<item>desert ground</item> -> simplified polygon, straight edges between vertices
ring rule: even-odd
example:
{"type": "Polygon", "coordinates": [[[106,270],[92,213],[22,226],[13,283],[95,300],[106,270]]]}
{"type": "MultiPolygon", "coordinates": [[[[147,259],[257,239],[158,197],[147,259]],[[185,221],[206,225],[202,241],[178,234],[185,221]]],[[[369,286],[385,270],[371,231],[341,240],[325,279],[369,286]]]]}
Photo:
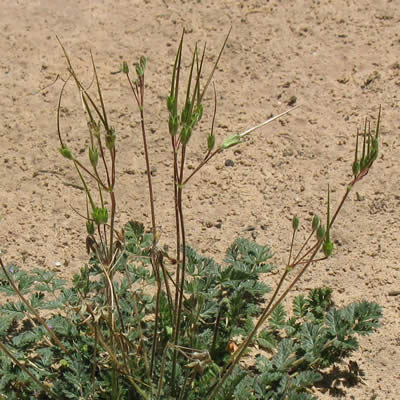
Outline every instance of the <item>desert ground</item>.
{"type": "MultiPolygon", "coordinates": [[[[351,166],[354,155],[355,134],[367,116],[374,127],[380,104],[382,108],[380,155],[370,172],[352,191],[331,234],[336,248],[331,258],[312,267],[297,286],[296,294],[323,285],[333,287],[335,302],[338,306],[365,299],[379,303],[384,308],[383,324],[374,335],[361,339],[361,349],[350,358],[362,369],[362,379],[353,387],[340,380],[333,383],[337,389],[314,392],[320,399],[398,399],[400,391],[400,303],[399,262],[400,186],[399,161],[400,139],[400,2],[396,0],[270,0],[233,1],[229,0],[97,0],[81,1],[39,0],[13,1],[1,0],[0,33],[0,246],[2,260],[29,269],[40,267],[56,270],[62,278],[70,278],[87,260],[85,245],[85,223],[73,209],[85,212],[85,198],[73,166],[59,154],[56,121],[57,103],[63,80],[67,77],[66,62],[56,36],[61,40],[84,82],[91,83],[90,50],[95,60],[109,117],[117,131],[118,173],[117,194],[119,227],[133,218],[151,226],[139,116],[123,74],[113,74],[125,60],[131,66],[142,55],[147,56],[145,120],[151,154],[158,225],[162,233],[160,242],[170,244],[173,237],[174,210],[172,201],[171,158],[166,102],[174,57],[182,30],[186,30],[185,66],[189,64],[190,52],[196,42],[207,45],[206,70],[210,70],[228,31],[232,30],[214,79],[218,103],[215,129],[217,144],[227,136],[241,132],[298,104],[297,110],[251,134],[241,145],[225,151],[206,166],[185,189],[186,203],[185,212],[189,243],[205,254],[221,260],[228,245],[239,236],[252,238],[273,248],[273,263],[282,269],[286,261],[291,238],[291,220],[294,214],[300,218],[300,237],[308,235],[312,213],[325,215],[327,185],[331,188],[332,207],[336,207],[352,177],[351,166]]],[[[79,96],[72,84],[66,87],[61,110],[61,128],[69,146],[85,160],[88,134],[79,96]]],[[[210,130],[214,101],[211,89],[205,100],[205,114],[188,152],[188,163],[194,168],[204,155],[207,135],[210,130]]]]}

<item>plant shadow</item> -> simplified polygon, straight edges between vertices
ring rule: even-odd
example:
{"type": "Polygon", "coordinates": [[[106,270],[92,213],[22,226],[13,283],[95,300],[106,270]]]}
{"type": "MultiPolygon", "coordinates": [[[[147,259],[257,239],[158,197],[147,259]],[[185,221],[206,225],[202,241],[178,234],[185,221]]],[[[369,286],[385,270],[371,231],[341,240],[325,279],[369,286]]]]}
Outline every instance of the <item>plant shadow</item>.
{"type": "Polygon", "coordinates": [[[316,383],[316,388],[323,393],[328,392],[332,397],[342,398],[346,395],[345,388],[350,388],[355,386],[362,382],[365,375],[362,369],[358,366],[357,362],[350,360],[347,365],[347,368],[342,366],[343,367],[336,366],[332,367],[328,372],[322,373],[323,377],[322,380],[316,383]]]}

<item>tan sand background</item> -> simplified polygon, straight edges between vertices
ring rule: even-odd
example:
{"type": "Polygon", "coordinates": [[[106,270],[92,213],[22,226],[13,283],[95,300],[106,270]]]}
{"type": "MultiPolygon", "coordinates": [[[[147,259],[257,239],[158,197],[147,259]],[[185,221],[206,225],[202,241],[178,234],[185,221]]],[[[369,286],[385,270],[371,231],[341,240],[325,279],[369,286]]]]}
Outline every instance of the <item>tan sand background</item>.
{"type": "MultiPolygon", "coordinates": [[[[225,152],[201,172],[186,189],[187,202],[186,217],[189,242],[194,247],[220,260],[225,249],[237,236],[254,237],[258,242],[272,245],[275,265],[284,265],[291,236],[291,218],[295,214],[301,218],[303,236],[308,233],[312,212],[324,215],[327,183],[331,184],[333,204],[337,204],[350,180],[355,132],[367,116],[375,120],[380,104],[383,109],[381,155],[369,175],[352,193],[333,232],[336,248],[334,256],[308,272],[298,287],[299,292],[322,285],[334,287],[334,300],[338,306],[365,299],[373,300],[382,305],[384,312],[383,326],[372,336],[361,339],[361,349],[351,358],[361,366],[364,378],[357,386],[348,387],[339,381],[334,382],[340,390],[315,393],[320,399],[400,399],[400,340],[399,229],[400,183],[399,172],[400,2],[379,0],[261,1],[207,0],[203,1],[51,0],[6,1],[0,0],[0,248],[4,262],[17,264],[26,269],[42,267],[58,270],[61,277],[71,277],[86,261],[84,224],[70,206],[84,211],[85,202],[82,191],[69,184],[80,184],[71,167],[57,152],[56,111],[61,82],[39,91],[54,82],[58,74],[66,78],[66,64],[55,36],[59,36],[68,50],[75,67],[89,83],[91,76],[89,50],[93,52],[102,83],[109,116],[118,133],[118,220],[121,226],[131,218],[150,224],[139,118],[123,76],[110,74],[125,60],[132,64],[144,53],[148,58],[146,77],[146,123],[152,154],[158,223],[162,231],[161,243],[170,243],[173,224],[170,169],[171,162],[165,102],[174,54],[183,26],[188,31],[186,41],[192,49],[195,42],[207,43],[209,69],[231,25],[233,30],[215,77],[218,101],[216,126],[217,140],[250,127],[272,115],[285,111],[295,99],[301,107],[288,116],[260,130],[239,147],[225,152]]],[[[87,141],[85,121],[77,94],[72,85],[67,89],[62,111],[62,130],[74,152],[85,151],[87,141]]],[[[204,118],[190,151],[188,163],[194,167],[202,157],[211,119],[204,118]]],[[[210,91],[205,111],[211,116],[213,100],[210,91]]]]}

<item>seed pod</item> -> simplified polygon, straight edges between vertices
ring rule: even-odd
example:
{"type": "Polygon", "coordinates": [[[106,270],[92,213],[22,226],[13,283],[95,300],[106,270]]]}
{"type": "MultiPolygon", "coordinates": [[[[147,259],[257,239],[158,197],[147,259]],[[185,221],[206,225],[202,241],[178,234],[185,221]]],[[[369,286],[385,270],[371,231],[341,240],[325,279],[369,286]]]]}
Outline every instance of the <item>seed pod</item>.
{"type": "Polygon", "coordinates": [[[145,57],[143,55],[140,59],[140,62],[135,65],[135,67],[137,75],[139,78],[143,76],[144,74],[145,69],[147,61],[145,57]]]}
{"type": "Polygon", "coordinates": [[[87,231],[89,235],[93,235],[95,231],[95,229],[93,221],[89,220],[87,220],[86,225],[87,231]]]}
{"type": "Polygon", "coordinates": [[[354,161],[353,164],[352,169],[354,177],[356,177],[360,171],[360,165],[358,161],[354,161]]]}
{"type": "Polygon", "coordinates": [[[169,120],[169,131],[172,137],[176,135],[178,130],[179,122],[178,116],[176,116],[170,115],[169,120]]]}
{"type": "Polygon", "coordinates": [[[182,128],[181,133],[181,135],[180,136],[182,144],[185,145],[187,144],[190,138],[192,133],[192,129],[190,126],[186,125],[182,128]]]}
{"type": "Polygon", "coordinates": [[[312,222],[312,227],[313,231],[316,231],[318,228],[320,222],[320,218],[316,215],[314,215],[312,222]]]}
{"type": "Polygon", "coordinates": [[[169,112],[173,115],[175,115],[177,111],[177,106],[176,97],[173,95],[171,95],[167,97],[167,107],[169,112]]]}
{"type": "Polygon", "coordinates": [[[208,134],[207,142],[208,150],[211,151],[212,151],[215,145],[215,136],[214,134],[210,134],[209,136],[208,134]]]}
{"type": "Polygon", "coordinates": [[[334,246],[334,244],[328,239],[324,242],[323,246],[323,250],[326,257],[329,257],[332,253],[334,246]]]}
{"type": "Polygon", "coordinates": [[[124,61],[122,64],[121,68],[121,72],[125,73],[126,74],[130,73],[129,72],[129,68],[127,62],[124,61]]]}
{"type": "Polygon", "coordinates": [[[100,123],[97,123],[93,121],[89,121],[88,124],[89,130],[90,128],[90,133],[97,138],[100,136],[100,123]]]}
{"type": "Polygon", "coordinates": [[[147,60],[145,56],[141,56],[140,59],[140,65],[143,71],[145,70],[147,62],[147,60]]]}
{"type": "Polygon", "coordinates": [[[378,155],[378,151],[374,149],[372,149],[369,156],[370,164],[372,165],[373,162],[377,159],[378,155]]]}
{"type": "Polygon", "coordinates": [[[378,156],[379,150],[379,142],[377,138],[375,137],[372,138],[372,143],[370,153],[370,158],[372,162],[376,160],[378,156]]]}
{"type": "Polygon", "coordinates": [[[199,104],[196,105],[194,112],[194,116],[196,120],[196,123],[201,120],[203,113],[203,105],[199,103],[199,104]]]}
{"type": "Polygon", "coordinates": [[[93,209],[92,216],[92,217],[94,221],[97,225],[104,224],[106,224],[108,219],[108,210],[104,207],[96,207],[93,209]]]}
{"type": "Polygon", "coordinates": [[[108,149],[111,150],[113,149],[115,145],[116,137],[115,131],[113,127],[111,127],[107,132],[105,136],[105,144],[108,149]]]}
{"type": "Polygon", "coordinates": [[[235,342],[231,341],[229,341],[227,347],[227,351],[232,354],[233,353],[235,353],[238,348],[237,344],[235,342]]]}
{"type": "Polygon", "coordinates": [[[317,230],[317,237],[318,241],[324,240],[323,239],[325,236],[326,230],[325,232],[325,227],[322,225],[320,225],[317,230]]]}
{"type": "Polygon", "coordinates": [[[90,162],[94,169],[96,169],[98,162],[99,156],[97,147],[89,147],[89,158],[90,162]]]}
{"type": "Polygon", "coordinates": [[[360,171],[363,171],[367,165],[368,161],[365,157],[362,157],[360,161],[360,171]]]}
{"type": "Polygon", "coordinates": [[[188,100],[185,105],[182,111],[181,118],[182,123],[190,123],[192,118],[191,113],[191,104],[190,100],[188,100]]]}
{"type": "Polygon", "coordinates": [[[294,230],[296,231],[298,229],[299,225],[299,218],[296,216],[294,216],[292,221],[292,225],[293,229],[294,230]]]}

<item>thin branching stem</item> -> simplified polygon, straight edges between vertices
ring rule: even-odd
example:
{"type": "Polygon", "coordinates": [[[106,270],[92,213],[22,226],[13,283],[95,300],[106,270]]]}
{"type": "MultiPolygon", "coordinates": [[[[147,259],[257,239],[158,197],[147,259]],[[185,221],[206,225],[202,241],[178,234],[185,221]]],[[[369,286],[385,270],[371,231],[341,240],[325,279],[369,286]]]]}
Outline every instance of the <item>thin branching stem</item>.
{"type": "MultiPolygon", "coordinates": [[[[145,344],[145,340],[141,323],[139,322],[141,321],[138,310],[137,301],[137,294],[135,293],[133,294],[132,295],[134,312],[138,322],[138,326],[140,338],[140,348],[144,348],[145,344]]],[[[143,352],[146,372],[148,383],[150,386],[152,381],[151,378],[151,373],[147,355],[146,351],[143,352]]]]}
{"type": "Polygon", "coordinates": [[[135,96],[136,101],[139,108],[140,116],[140,120],[142,135],[144,151],[148,184],[149,196],[150,200],[151,216],[152,223],[153,245],[155,248],[157,240],[156,220],[154,203],[154,199],[152,181],[148,148],[147,143],[145,124],[144,111],[144,75],[141,77],[139,77],[139,88],[135,88],[132,83],[127,73],[127,78],[132,91],[135,96]],[[137,95],[140,90],[140,96],[137,95]]]}
{"type": "Polygon", "coordinates": [[[222,152],[222,150],[223,149],[219,148],[214,151],[214,152],[210,154],[203,160],[201,162],[192,172],[188,177],[184,180],[183,185],[186,185],[191,178],[205,165],[210,161],[213,157],[222,152]]]}
{"type": "Polygon", "coordinates": [[[62,86],[59,97],[57,108],[57,131],[59,140],[62,148],[64,148],[65,147],[63,142],[62,140],[60,124],[60,117],[61,103],[64,91],[67,84],[72,75],[69,75],[69,76],[65,81],[62,86]]]}
{"type": "MultiPolygon", "coordinates": [[[[183,299],[183,295],[185,280],[186,258],[186,246],[185,227],[183,214],[182,193],[182,186],[178,184],[178,197],[177,201],[178,209],[180,237],[182,242],[182,260],[177,259],[177,264],[180,264],[180,271],[181,275],[179,279],[179,285],[177,285],[178,299],[178,303],[176,309],[174,325],[174,341],[173,339],[174,348],[172,366],[172,390],[175,395],[175,376],[176,372],[177,352],[177,347],[179,343],[179,339],[183,299]]],[[[182,154],[182,159],[184,156],[182,154]]]]}
{"type": "MultiPolygon", "coordinates": [[[[175,219],[176,241],[176,263],[175,286],[175,296],[174,307],[175,313],[178,308],[179,291],[178,291],[180,279],[180,266],[181,268],[180,259],[181,241],[180,230],[179,217],[178,194],[178,164],[176,143],[174,137],[172,137],[173,161],[173,171],[174,203],[175,219]]],[[[174,320],[175,322],[176,313],[174,316],[174,320]]]]}
{"type": "Polygon", "coordinates": [[[90,53],[94,75],[98,91],[99,98],[100,100],[101,106],[103,113],[104,122],[104,126],[107,132],[109,130],[108,119],[107,121],[107,116],[104,103],[99,81],[97,71],[92,52],[90,52],[90,53]]]}
{"type": "MultiPolygon", "coordinates": [[[[261,326],[279,304],[283,301],[299,280],[311,264],[316,261],[315,258],[326,238],[322,238],[316,242],[316,244],[306,253],[309,254],[311,250],[310,257],[305,261],[303,266],[289,285],[276,301],[275,300],[282,285],[288,274],[288,268],[286,268],[276,288],[272,297],[259,318],[255,326],[246,339],[232,356],[226,366],[221,373],[221,377],[211,391],[207,398],[207,400],[213,399],[235,367],[252,341],[261,326]]],[[[333,216],[329,222],[329,210],[328,213],[328,221],[327,226],[331,228],[344,204],[344,203],[348,196],[351,187],[365,176],[368,172],[370,166],[368,166],[360,171],[358,175],[354,178],[352,182],[347,188],[333,216]]],[[[303,263],[303,256],[290,267],[294,267],[300,263],[303,263]]],[[[328,203],[328,211],[329,209],[329,201],[328,203]]]]}
{"type": "Polygon", "coordinates": [[[37,312],[26,299],[16,285],[9,275],[1,259],[0,260],[0,264],[3,271],[8,281],[13,288],[15,292],[18,296],[23,302],[31,313],[37,318],[40,323],[45,329],[57,344],[66,354],[70,354],[69,350],[64,346],[55,334],[49,327],[47,324],[37,312]]]}
{"type": "Polygon", "coordinates": [[[160,307],[161,285],[161,280],[159,274],[159,270],[158,265],[154,262],[155,270],[157,275],[155,276],[157,285],[156,299],[155,308],[155,317],[154,315],[155,320],[153,334],[151,352],[150,371],[151,375],[153,374],[155,362],[156,354],[156,350],[158,339],[158,333],[159,311],[160,307]]]}
{"type": "Polygon", "coordinates": [[[156,399],[159,400],[160,400],[163,383],[164,378],[166,361],[167,353],[170,347],[170,345],[168,342],[164,349],[163,354],[161,365],[160,377],[159,378],[157,393],[156,399]]]}
{"type": "MultiPolygon", "coordinates": [[[[216,395],[226,380],[231,374],[233,370],[243,355],[245,351],[252,342],[254,337],[262,325],[268,317],[283,300],[303,274],[310,264],[322,245],[322,241],[318,241],[319,244],[312,254],[308,261],[289,286],[273,305],[271,301],[268,304],[259,318],[255,326],[245,340],[231,357],[226,366],[222,371],[220,378],[207,397],[207,400],[214,399],[216,395]]],[[[285,278],[288,272],[286,269],[283,275],[285,278]]],[[[275,290],[274,297],[276,296],[277,292],[275,290]]]]}
{"type": "Polygon", "coordinates": [[[14,363],[16,365],[19,367],[39,386],[49,395],[53,398],[60,399],[60,397],[46,386],[46,385],[41,382],[30,372],[28,368],[15,357],[7,348],[4,344],[0,342],[0,348],[14,363]]]}
{"type": "Polygon", "coordinates": [[[289,268],[292,254],[294,243],[295,236],[297,231],[297,229],[293,229],[292,237],[290,247],[289,255],[288,257],[287,268],[289,268]]]}

